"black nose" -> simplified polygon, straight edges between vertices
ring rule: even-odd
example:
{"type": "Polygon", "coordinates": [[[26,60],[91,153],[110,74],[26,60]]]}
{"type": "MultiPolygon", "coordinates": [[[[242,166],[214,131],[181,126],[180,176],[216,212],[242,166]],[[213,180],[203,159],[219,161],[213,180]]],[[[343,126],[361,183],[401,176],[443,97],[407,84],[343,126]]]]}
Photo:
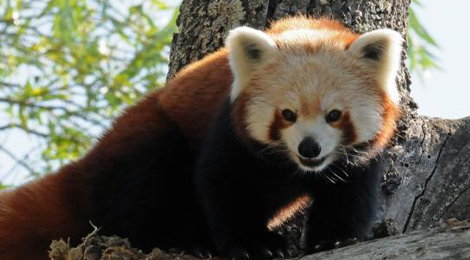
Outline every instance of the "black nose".
{"type": "Polygon", "coordinates": [[[321,152],[321,148],[317,142],[314,139],[310,138],[306,138],[299,144],[298,149],[298,151],[300,155],[306,158],[313,158],[317,157],[320,153],[321,152]]]}

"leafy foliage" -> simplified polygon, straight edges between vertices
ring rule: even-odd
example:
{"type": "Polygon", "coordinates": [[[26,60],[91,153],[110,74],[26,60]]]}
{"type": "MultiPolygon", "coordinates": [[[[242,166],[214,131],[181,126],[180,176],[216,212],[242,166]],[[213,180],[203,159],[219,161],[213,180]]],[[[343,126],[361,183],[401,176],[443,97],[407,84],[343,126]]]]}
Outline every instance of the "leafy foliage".
{"type": "Polygon", "coordinates": [[[428,33],[426,29],[416,15],[414,9],[417,7],[422,7],[421,1],[417,0],[413,0],[410,8],[409,9],[409,18],[408,22],[409,30],[407,35],[408,43],[408,57],[409,67],[410,71],[415,72],[418,76],[422,78],[425,72],[434,69],[440,69],[437,63],[437,58],[434,54],[432,50],[433,49],[439,48],[439,46],[433,37],[428,33]]]}
{"type": "Polygon", "coordinates": [[[0,0],[0,85],[0,130],[17,129],[42,140],[41,157],[46,164],[40,169],[28,169],[31,174],[48,171],[82,155],[99,133],[103,131],[123,107],[133,103],[150,89],[158,87],[163,83],[167,69],[168,46],[176,29],[177,8],[167,6],[164,2],[158,0],[134,1],[128,5],[126,1],[94,0],[0,0]],[[166,15],[169,21],[163,21],[166,15]]]}

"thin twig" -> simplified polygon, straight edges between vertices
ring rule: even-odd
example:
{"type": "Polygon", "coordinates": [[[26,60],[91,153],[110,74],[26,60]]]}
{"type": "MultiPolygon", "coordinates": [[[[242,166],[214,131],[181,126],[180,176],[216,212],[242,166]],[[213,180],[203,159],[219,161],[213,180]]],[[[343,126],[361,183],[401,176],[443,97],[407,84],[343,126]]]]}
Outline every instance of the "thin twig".
{"type": "Polygon", "coordinates": [[[18,158],[11,152],[7,149],[2,146],[0,146],[0,151],[4,152],[7,155],[11,158],[17,163],[22,166],[29,171],[31,175],[36,175],[37,173],[26,163],[22,160],[18,158]]]}
{"type": "Polygon", "coordinates": [[[35,130],[25,128],[18,124],[7,124],[9,125],[0,126],[0,131],[1,131],[13,128],[18,128],[23,130],[29,134],[32,134],[43,138],[47,138],[50,136],[44,133],[39,132],[35,130]]]}

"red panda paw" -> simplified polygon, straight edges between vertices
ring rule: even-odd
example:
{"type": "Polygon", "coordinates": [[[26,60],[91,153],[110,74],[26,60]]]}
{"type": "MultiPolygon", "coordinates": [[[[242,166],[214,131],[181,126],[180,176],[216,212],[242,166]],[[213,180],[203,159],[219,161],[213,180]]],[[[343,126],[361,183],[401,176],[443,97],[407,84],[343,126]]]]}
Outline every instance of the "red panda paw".
{"type": "Polygon", "coordinates": [[[212,252],[209,250],[205,248],[199,247],[192,247],[188,249],[187,252],[188,253],[199,258],[204,259],[208,258],[212,258],[212,252]]]}
{"type": "Polygon", "coordinates": [[[260,241],[253,240],[243,246],[232,246],[226,251],[226,255],[228,259],[235,260],[248,260],[253,259],[257,260],[259,259],[263,260],[267,259],[280,258],[291,257],[292,250],[290,250],[286,239],[282,236],[278,234],[270,232],[260,241]]]}
{"type": "Polygon", "coordinates": [[[351,245],[356,244],[360,242],[357,238],[349,238],[351,239],[343,240],[324,240],[314,245],[310,248],[306,249],[306,253],[314,253],[322,251],[330,250],[348,246],[351,245]]]}
{"type": "Polygon", "coordinates": [[[227,253],[227,258],[231,260],[242,260],[259,259],[263,260],[268,259],[272,259],[274,255],[273,254],[271,250],[265,247],[261,247],[253,248],[250,250],[243,247],[234,246],[229,249],[227,253]]]}
{"type": "Polygon", "coordinates": [[[211,251],[208,249],[202,247],[198,247],[194,246],[193,247],[185,248],[172,248],[168,249],[168,253],[175,254],[187,254],[203,259],[212,258],[213,255],[211,251]]]}
{"type": "Polygon", "coordinates": [[[295,252],[294,251],[296,250],[292,250],[294,246],[289,244],[288,240],[283,236],[277,233],[271,232],[269,232],[266,240],[270,248],[272,248],[275,257],[278,258],[283,258],[287,257],[288,258],[294,256],[295,252]]]}

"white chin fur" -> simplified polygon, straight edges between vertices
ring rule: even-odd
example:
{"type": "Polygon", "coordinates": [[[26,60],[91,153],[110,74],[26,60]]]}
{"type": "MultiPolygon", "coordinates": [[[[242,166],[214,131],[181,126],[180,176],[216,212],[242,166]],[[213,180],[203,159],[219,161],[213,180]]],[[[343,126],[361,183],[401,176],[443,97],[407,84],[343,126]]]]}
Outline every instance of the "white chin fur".
{"type": "Polygon", "coordinates": [[[295,161],[301,170],[307,173],[313,173],[320,172],[326,168],[328,166],[334,161],[332,154],[330,154],[326,156],[324,160],[319,166],[311,167],[307,166],[302,164],[298,158],[295,159],[295,161]]]}

